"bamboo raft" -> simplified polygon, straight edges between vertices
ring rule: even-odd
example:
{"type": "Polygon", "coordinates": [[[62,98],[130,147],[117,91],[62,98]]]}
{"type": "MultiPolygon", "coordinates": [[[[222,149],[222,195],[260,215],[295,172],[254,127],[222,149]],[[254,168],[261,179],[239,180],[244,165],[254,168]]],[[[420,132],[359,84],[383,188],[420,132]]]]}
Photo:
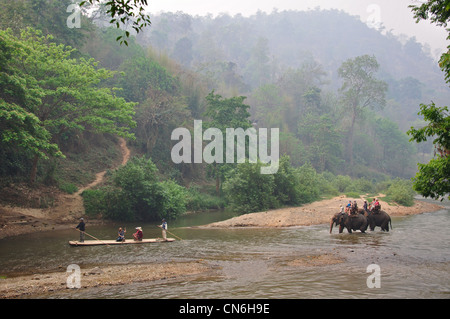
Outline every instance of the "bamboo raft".
{"type": "Polygon", "coordinates": [[[76,241],[69,241],[69,245],[74,246],[86,246],[107,245],[118,245],[135,244],[156,243],[172,242],[176,240],[173,238],[167,238],[167,240],[163,240],[162,238],[149,238],[147,239],[143,239],[140,241],[135,241],[132,239],[128,239],[124,242],[118,242],[115,240],[85,240],[84,242],[76,241]]]}

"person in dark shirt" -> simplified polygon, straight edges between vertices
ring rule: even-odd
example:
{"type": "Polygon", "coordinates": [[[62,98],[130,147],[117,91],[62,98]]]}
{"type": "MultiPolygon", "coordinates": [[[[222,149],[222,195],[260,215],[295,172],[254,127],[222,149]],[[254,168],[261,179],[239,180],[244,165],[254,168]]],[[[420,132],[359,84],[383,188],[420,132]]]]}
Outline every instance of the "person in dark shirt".
{"type": "Polygon", "coordinates": [[[76,227],[76,229],[78,229],[80,233],[80,242],[84,242],[85,232],[85,226],[84,219],[82,218],[80,218],[80,222],[76,227]]]}

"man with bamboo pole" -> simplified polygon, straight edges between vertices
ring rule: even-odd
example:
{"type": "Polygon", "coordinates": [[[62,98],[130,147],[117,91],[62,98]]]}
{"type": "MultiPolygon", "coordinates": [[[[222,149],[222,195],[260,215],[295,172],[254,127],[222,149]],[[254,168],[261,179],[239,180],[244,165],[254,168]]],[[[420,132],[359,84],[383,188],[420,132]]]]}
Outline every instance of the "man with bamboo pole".
{"type": "Polygon", "coordinates": [[[162,229],[162,236],[164,241],[167,241],[167,223],[165,219],[163,217],[162,221],[162,225],[158,226],[162,229]]]}
{"type": "Polygon", "coordinates": [[[80,222],[76,227],[76,229],[78,229],[80,233],[80,241],[81,243],[84,242],[85,232],[85,226],[84,219],[82,218],[80,218],[80,222]]]}

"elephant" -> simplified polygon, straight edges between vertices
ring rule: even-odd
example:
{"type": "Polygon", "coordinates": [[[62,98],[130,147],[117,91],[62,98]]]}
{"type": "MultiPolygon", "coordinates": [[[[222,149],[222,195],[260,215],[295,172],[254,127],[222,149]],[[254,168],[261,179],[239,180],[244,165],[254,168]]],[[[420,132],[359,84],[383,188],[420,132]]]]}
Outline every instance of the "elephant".
{"type": "Polygon", "coordinates": [[[348,232],[352,234],[352,230],[360,230],[364,234],[368,227],[368,222],[367,217],[362,214],[358,214],[349,216],[347,213],[336,213],[331,220],[330,227],[330,234],[333,228],[333,224],[339,225],[339,233],[342,233],[344,228],[347,228],[348,232]]]}
{"type": "Polygon", "coordinates": [[[391,218],[386,212],[382,210],[378,212],[373,212],[367,215],[368,214],[366,214],[369,226],[371,231],[373,231],[377,226],[381,228],[382,232],[383,231],[389,232],[389,223],[390,225],[391,230],[392,228],[391,218]]]}

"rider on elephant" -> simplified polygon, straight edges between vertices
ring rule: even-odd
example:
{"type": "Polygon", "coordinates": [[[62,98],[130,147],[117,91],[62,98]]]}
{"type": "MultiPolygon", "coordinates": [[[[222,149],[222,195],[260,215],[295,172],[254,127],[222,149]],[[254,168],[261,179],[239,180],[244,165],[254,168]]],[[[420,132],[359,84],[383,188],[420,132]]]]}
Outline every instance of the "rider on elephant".
{"type": "Polygon", "coordinates": [[[364,200],[363,208],[365,213],[368,214],[370,214],[370,212],[368,208],[368,205],[367,200],[364,200]]]}
{"type": "Polygon", "coordinates": [[[350,215],[357,215],[358,211],[358,208],[356,200],[355,200],[351,206],[350,215]]]}
{"type": "Polygon", "coordinates": [[[381,209],[381,205],[378,200],[378,198],[375,198],[375,202],[374,204],[373,211],[375,214],[379,213],[381,209]]]}

